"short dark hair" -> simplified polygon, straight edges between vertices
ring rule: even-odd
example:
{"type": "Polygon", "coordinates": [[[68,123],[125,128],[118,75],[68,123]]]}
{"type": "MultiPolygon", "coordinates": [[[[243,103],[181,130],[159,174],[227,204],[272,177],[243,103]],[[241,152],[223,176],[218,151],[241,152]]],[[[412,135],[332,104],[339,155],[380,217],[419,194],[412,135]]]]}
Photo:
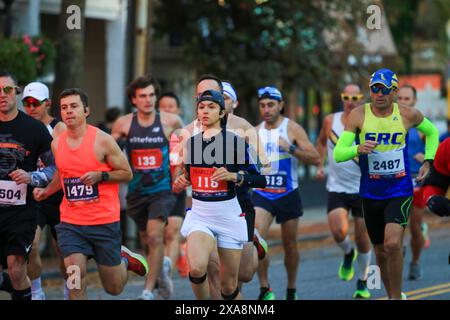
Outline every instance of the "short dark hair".
{"type": "Polygon", "coordinates": [[[105,113],[105,121],[109,123],[114,122],[121,114],[121,110],[117,107],[110,107],[112,108],[108,108],[105,113]]]}
{"type": "Polygon", "coordinates": [[[161,100],[165,97],[168,97],[172,98],[176,101],[177,107],[178,108],[180,108],[180,101],[177,95],[176,95],[172,92],[165,92],[160,95],[158,99],[157,106],[159,109],[159,104],[161,100]]]}
{"type": "Polygon", "coordinates": [[[86,110],[87,107],[89,107],[88,101],[88,97],[86,93],[79,88],[67,88],[69,89],[64,89],[59,96],[59,104],[61,100],[61,99],[69,96],[78,95],[82,101],[84,110],[86,110]]]}
{"type": "Polygon", "coordinates": [[[409,84],[406,84],[402,86],[401,85],[400,89],[404,88],[408,88],[412,90],[413,92],[414,99],[418,98],[417,97],[417,90],[413,85],[409,84]]]}
{"type": "Polygon", "coordinates": [[[8,77],[12,79],[16,86],[18,83],[17,77],[13,74],[6,70],[0,70],[0,77],[8,77]]]}
{"type": "Polygon", "coordinates": [[[214,75],[210,74],[205,74],[201,76],[200,77],[198,81],[197,80],[197,85],[204,80],[211,80],[216,81],[219,87],[220,87],[220,91],[223,95],[223,87],[221,79],[214,75]]]}
{"type": "Polygon", "coordinates": [[[132,101],[132,97],[135,97],[136,89],[142,89],[147,87],[151,85],[153,85],[155,92],[156,96],[158,97],[160,93],[160,86],[158,82],[154,76],[150,75],[146,75],[138,77],[131,82],[129,84],[127,87],[126,92],[128,98],[130,102],[132,101]]]}

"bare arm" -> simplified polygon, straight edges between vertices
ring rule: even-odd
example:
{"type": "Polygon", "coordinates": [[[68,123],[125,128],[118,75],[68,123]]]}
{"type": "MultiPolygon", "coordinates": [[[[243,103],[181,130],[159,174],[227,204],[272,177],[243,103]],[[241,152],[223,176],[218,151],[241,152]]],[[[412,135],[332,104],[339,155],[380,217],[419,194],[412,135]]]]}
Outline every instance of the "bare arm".
{"type": "Polygon", "coordinates": [[[319,158],[319,154],[309,139],[304,129],[298,124],[290,120],[288,129],[289,133],[288,132],[289,136],[293,136],[291,140],[298,146],[292,153],[288,146],[287,150],[286,149],[287,146],[280,142],[280,147],[286,151],[290,152],[294,156],[305,164],[309,164],[318,165],[320,160],[319,158]]]}
{"type": "MultiPolygon", "coordinates": [[[[129,182],[133,177],[131,169],[128,161],[115,140],[109,135],[99,130],[96,145],[96,156],[101,155],[102,161],[107,163],[111,167],[111,171],[108,172],[109,178],[106,183],[110,182],[114,183],[123,182],[129,182]]],[[[92,185],[101,181],[102,175],[102,171],[92,171],[84,174],[79,180],[86,185],[92,185]]]]}
{"type": "MultiPolygon", "coordinates": [[[[60,181],[60,176],[59,171],[56,167],[56,170],[53,175],[53,177],[49,184],[44,188],[36,188],[33,190],[33,194],[36,201],[41,201],[46,199],[46,198],[60,190],[61,190],[62,187],[60,181]]],[[[56,138],[52,141],[51,148],[54,156],[56,153],[56,151],[58,143],[58,138],[56,138]]]]}
{"type": "Polygon", "coordinates": [[[316,142],[316,150],[318,151],[319,155],[319,161],[317,173],[317,178],[322,179],[324,178],[324,169],[323,169],[326,156],[327,152],[327,140],[329,136],[333,117],[332,113],[331,115],[328,115],[324,118],[320,132],[316,142]]]}

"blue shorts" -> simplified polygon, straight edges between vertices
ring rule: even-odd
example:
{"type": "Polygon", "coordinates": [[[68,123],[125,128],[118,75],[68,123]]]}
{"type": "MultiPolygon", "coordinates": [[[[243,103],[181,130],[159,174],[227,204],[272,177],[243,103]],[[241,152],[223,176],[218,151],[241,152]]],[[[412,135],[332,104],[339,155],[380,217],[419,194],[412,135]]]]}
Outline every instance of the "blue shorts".
{"type": "Polygon", "coordinates": [[[120,222],[90,226],[84,226],[71,224],[63,222],[55,226],[58,240],[58,245],[64,258],[76,253],[83,254],[89,258],[93,258],[99,265],[110,266],[118,266],[121,262],[121,235],[120,222]]]}
{"type": "Polygon", "coordinates": [[[300,218],[303,214],[303,210],[301,198],[298,189],[296,189],[286,195],[275,200],[271,200],[266,198],[255,192],[253,192],[252,199],[255,208],[259,207],[271,213],[276,219],[276,223],[280,224],[292,219],[300,218]]]}

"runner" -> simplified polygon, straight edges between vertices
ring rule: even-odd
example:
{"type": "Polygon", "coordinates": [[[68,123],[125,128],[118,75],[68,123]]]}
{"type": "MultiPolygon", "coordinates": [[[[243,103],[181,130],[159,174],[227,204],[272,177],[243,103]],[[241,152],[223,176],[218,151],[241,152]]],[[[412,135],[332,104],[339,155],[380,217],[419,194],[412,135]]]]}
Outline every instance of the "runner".
{"type": "MultiPolygon", "coordinates": [[[[298,179],[298,159],[304,163],[317,165],[319,161],[319,155],[309,140],[303,128],[295,122],[281,115],[284,105],[283,99],[280,91],[274,87],[263,87],[258,90],[259,109],[261,116],[264,120],[257,128],[272,169],[272,175],[266,176],[268,186],[264,189],[255,190],[252,198],[256,213],[256,226],[263,238],[267,237],[270,227],[275,217],[277,223],[281,224],[281,229],[285,259],[285,266],[287,273],[287,283],[286,300],[297,300],[296,288],[297,272],[299,261],[299,253],[297,247],[297,234],[299,218],[303,215],[303,211],[299,192],[298,179]]],[[[260,291],[259,300],[274,300],[275,296],[269,284],[268,278],[269,258],[267,254],[258,266],[258,273],[260,284],[260,291]]]]}
{"type": "Polygon", "coordinates": [[[450,185],[450,138],[447,138],[439,145],[431,172],[424,184],[424,199],[426,202],[429,209],[436,214],[443,217],[446,216],[450,216],[450,201],[445,195],[450,185]]]}
{"type": "MultiPolygon", "coordinates": [[[[52,237],[52,242],[60,262],[59,266],[63,278],[67,278],[64,261],[59,251],[57,244],[55,225],[60,224],[60,217],[59,208],[64,193],[60,191],[38,204],[38,224],[30,255],[28,266],[28,275],[31,281],[32,296],[32,300],[45,300],[45,295],[41,285],[42,262],[39,254],[41,234],[47,224],[50,229],[52,237]]],[[[42,122],[53,137],[57,136],[66,129],[64,122],[59,122],[49,114],[51,103],[47,86],[39,82],[32,82],[25,87],[22,97],[22,102],[26,113],[35,119],[42,122]]],[[[68,299],[69,291],[64,281],[64,299],[68,299]]],[[[38,164],[39,171],[42,171],[44,166],[39,159],[38,164]]]]}
{"type": "MultiPolygon", "coordinates": [[[[422,248],[429,246],[429,239],[427,235],[428,226],[423,220],[426,204],[423,199],[423,188],[416,180],[420,167],[424,160],[425,144],[423,141],[423,136],[418,132],[416,128],[411,128],[408,132],[407,147],[408,145],[408,158],[414,191],[413,204],[410,220],[411,242],[412,260],[409,267],[409,280],[417,280],[422,278],[423,272],[419,262],[422,248]]],[[[417,102],[417,91],[412,85],[404,85],[399,89],[397,101],[400,106],[414,108],[417,102]]]]}
{"type": "MultiPolygon", "coordinates": [[[[263,259],[268,249],[266,241],[261,237],[259,233],[255,228],[255,211],[253,203],[251,199],[250,189],[246,186],[238,186],[236,189],[236,194],[242,211],[246,213],[245,217],[247,224],[248,242],[244,244],[239,271],[239,275],[240,287],[244,281],[244,283],[250,282],[253,278],[254,274],[257,272],[259,261],[263,259]]],[[[234,130],[237,135],[244,130],[246,130],[247,138],[257,132],[254,127],[250,125],[246,125],[245,127],[234,127],[236,116],[234,116],[234,110],[238,107],[239,103],[237,94],[231,83],[227,82],[222,82],[225,106],[225,110],[227,115],[225,118],[228,130],[234,130]]],[[[245,134],[241,136],[245,138],[245,134]]]]}
{"type": "Polygon", "coordinates": [[[132,177],[131,170],[125,157],[112,137],[99,129],[87,124],[86,120],[90,112],[87,95],[79,89],[65,89],[60,96],[61,117],[68,129],[52,141],[52,147],[57,167],[53,181],[44,189],[35,187],[34,196],[37,201],[41,201],[58,191],[64,186],[64,196],[60,207],[61,223],[56,226],[58,242],[68,273],[72,270],[78,271],[81,278],[79,287],[70,288],[69,296],[71,300],[87,298],[86,288],[87,260],[92,257],[95,259],[103,286],[106,292],[112,295],[120,295],[127,281],[127,269],[142,276],[146,275],[148,268],[145,258],[130,251],[121,244],[120,221],[120,207],[118,193],[119,187],[118,183],[130,181],[132,177]]]}
{"type": "Polygon", "coordinates": [[[353,261],[357,260],[358,270],[358,277],[356,285],[356,290],[353,295],[354,298],[363,298],[367,299],[372,296],[367,288],[368,269],[371,259],[371,246],[362,212],[362,202],[359,196],[359,182],[361,174],[357,159],[343,163],[335,163],[333,156],[333,151],[336,143],[343,131],[346,122],[351,111],[364,102],[360,87],[355,84],[349,84],[344,89],[341,95],[344,111],[335,113],[325,116],[317,142],[316,147],[320,155],[320,164],[317,171],[317,178],[324,179],[324,166],[325,156],[328,156],[329,169],[327,181],[328,201],[328,222],[335,241],[342,250],[344,257],[338,271],[339,278],[345,281],[350,281],[354,275],[353,261]],[[350,239],[348,233],[350,208],[354,220],[356,251],[350,239]]]}
{"type": "MultiPolygon", "coordinates": [[[[186,190],[182,191],[174,194],[176,198],[176,202],[174,208],[169,214],[168,223],[164,231],[165,257],[170,258],[172,266],[176,263],[179,274],[183,277],[188,277],[188,268],[186,254],[185,250],[186,246],[185,239],[181,240],[180,231],[185,214],[186,204],[186,190]]],[[[178,157],[180,145],[180,140],[176,131],[175,131],[170,135],[169,148],[170,168],[172,183],[178,175],[178,170],[182,170],[178,164],[178,157]]],[[[180,115],[181,111],[179,99],[174,93],[169,92],[161,94],[158,100],[158,110],[165,112],[180,115]]]]}
{"type": "Polygon", "coordinates": [[[131,166],[133,170],[133,180],[128,184],[127,207],[127,213],[136,223],[139,230],[141,242],[145,247],[150,270],[148,274],[143,292],[137,299],[142,300],[154,300],[153,290],[157,281],[159,285],[159,294],[165,299],[169,299],[173,291],[173,284],[170,277],[171,271],[171,261],[168,257],[164,258],[164,231],[169,215],[175,204],[175,198],[171,190],[171,184],[169,158],[169,144],[170,134],[175,130],[182,127],[182,121],[177,115],[156,111],[156,101],[159,94],[159,86],[155,78],[151,76],[143,76],[135,79],[128,85],[127,94],[130,101],[136,108],[137,112],[120,117],[113,126],[112,135],[116,140],[127,139],[126,148],[131,166]]]}
{"type": "MultiPolygon", "coordinates": [[[[227,111],[231,111],[239,104],[226,97],[235,95],[237,101],[237,96],[233,88],[223,84],[220,79],[212,75],[207,74],[200,77],[196,87],[196,92],[197,96],[207,90],[215,90],[223,93],[224,97],[226,115],[224,119],[227,129],[245,139],[253,149],[258,151],[258,156],[262,163],[266,163],[263,148],[257,145],[259,142],[255,128],[246,120],[227,111]]],[[[263,258],[267,250],[267,245],[264,240],[258,233],[254,233],[255,218],[254,211],[248,192],[249,188],[245,187],[238,187],[236,190],[239,203],[243,212],[247,212],[245,216],[247,223],[249,243],[245,244],[242,254],[241,265],[239,271],[239,282],[246,282],[250,281],[257,269],[258,263],[258,257],[263,258]],[[252,249],[253,245],[257,248],[256,252],[252,249]]],[[[210,293],[212,299],[220,299],[219,259],[217,250],[213,250],[208,265],[208,278],[210,293]]],[[[183,132],[187,132],[187,137],[183,137],[185,142],[193,134],[201,132],[201,121],[195,120],[187,126],[183,132]]]]}
{"type": "Polygon", "coordinates": [[[238,272],[243,245],[247,240],[247,228],[245,219],[236,197],[235,184],[240,185],[244,184],[250,187],[264,187],[266,183],[264,177],[259,174],[257,168],[250,161],[245,140],[232,133],[225,130],[225,125],[222,120],[225,115],[223,94],[219,91],[207,90],[198,96],[197,117],[202,125],[202,131],[190,138],[185,146],[185,173],[176,180],[175,185],[177,189],[182,189],[192,182],[193,201],[192,210],[187,214],[181,230],[183,236],[187,237],[189,266],[190,272],[189,277],[192,283],[192,289],[197,299],[210,299],[209,284],[205,281],[207,277],[207,267],[210,256],[217,246],[220,259],[221,294],[224,300],[242,299],[238,285],[238,272]]]}
{"type": "Polygon", "coordinates": [[[361,169],[360,195],[363,200],[363,212],[370,239],[375,248],[377,262],[381,270],[381,276],[389,298],[394,299],[400,299],[405,298],[401,291],[403,263],[402,246],[404,230],[408,222],[409,212],[412,202],[413,189],[411,181],[409,164],[407,160],[408,154],[406,143],[407,132],[411,127],[415,127],[426,135],[425,160],[419,171],[417,181],[422,181],[430,169],[430,162],[434,157],[438,143],[438,132],[434,125],[415,108],[402,107],[393,102],[398,90],[398,81],[396,76],[390,69],[381,69],[372,74],[370,81],[371,102],[355,109],[350,114],[343,133],[340,137],[334,151],[334,159],[338,162],[349,161],[359,154],[359,161],[361,169]],[[358,133],[358,144],[352,146],[358,133]]]}
{"type": "Polygon", "coordinates": [[[27,264],[37,225],[37,207],[32,195],[32,187],[38,185],[43,180],[46,184],[50,180],[54,170],[54,164],[50,149],[51,137],[43,124],[18,110],[16,106],[16,100],[19,90],[15,76],[5,71],[0,71],[0,192],[0,289],[10,292],[13,300],[31,300],[32,296],[31,292],[30,281],[27,275],[27,264]],[[49,169],[53,164],[53,169],[48,177],[44,172],[39,179],[39,174],[32,175],[29,173],[37,170],[36,165],[39,157],[49,169]],[[2,269],[8,269],[9,274],[5,273],[2,269]]]}

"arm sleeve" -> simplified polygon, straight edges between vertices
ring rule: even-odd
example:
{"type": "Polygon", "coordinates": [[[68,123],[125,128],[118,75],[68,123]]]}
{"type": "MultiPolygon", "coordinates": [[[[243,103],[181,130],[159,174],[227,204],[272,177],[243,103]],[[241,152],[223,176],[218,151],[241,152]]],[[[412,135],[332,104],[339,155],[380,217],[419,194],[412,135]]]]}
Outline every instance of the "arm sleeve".
{"type": "Polygon", "coordinates": [[[333,156],[336,162],[344,162],[352,159],[358,155],[358,145],[351,145],[355,142],[356,134],[349,131],[344,131],[340,137],[334,149],[333,156]]]}
{"type": "Polygon", "coordinates": [[[437,149],[439,145],[439,133],[437,129],[433,123],[426,118],[423,119],[423,120],[416,128],[426,136],[425,147],[425,159],[434,159],[437,149]]]}
{"type": "Polygon", "coordinates": [[[51,182],[51,181],[56,170],[56,166],[54,164],[46,167],[41,171],[37,171],[31,172],[31,184],[29,184],[33,187],[44,187],[51,182]]]}

